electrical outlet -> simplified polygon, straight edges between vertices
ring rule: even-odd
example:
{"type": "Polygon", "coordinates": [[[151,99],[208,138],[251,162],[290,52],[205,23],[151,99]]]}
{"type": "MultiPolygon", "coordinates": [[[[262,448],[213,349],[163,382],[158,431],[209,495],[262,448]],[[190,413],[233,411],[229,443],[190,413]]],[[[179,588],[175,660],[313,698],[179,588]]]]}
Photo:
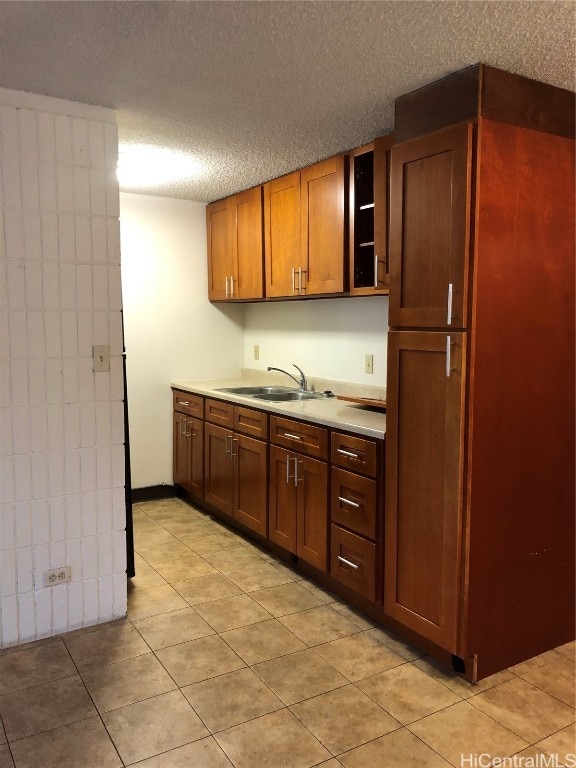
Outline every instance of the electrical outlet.
{"type": "Polygon", "coordinates": [[[258,360],[260,359],[260,354],[259,345],[254,345],[253,350],[253,359],[257,361],[258,360]]]}
{"type": "Polygon", "coordinates": [[[93,345],[93,372],[110,372],[110,347],[107,345],[93,345]]]}
{"type": "Polygon", "coordinates": [[[64,566],[59,568],[48,570],[44,572],[44,586],[47,587],[53,586],[59,584],[71,582],[71,566],[64,566]]]}
{"type": "Polygon", "coordinates": [[[373,374],[373,355],[369,354],[365,354],[365,365],[364,372],[367,374],[373,374]]]}

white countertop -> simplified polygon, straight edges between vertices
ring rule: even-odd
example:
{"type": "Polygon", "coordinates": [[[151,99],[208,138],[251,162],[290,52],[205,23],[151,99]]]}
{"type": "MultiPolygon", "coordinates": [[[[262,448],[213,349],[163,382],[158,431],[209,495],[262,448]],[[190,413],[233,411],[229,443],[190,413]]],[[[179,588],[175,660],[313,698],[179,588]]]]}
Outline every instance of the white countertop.
{"type": "Polygon", "coordinates": [[[171,381],[171,387],[188,392],[231,402],[284,416],[302,419],[310,422],[359,434],[378,439],[384,439],[386,428],[386,414],[357,405],[346,403],[336,398],[314,399],[301,401],[273,402],[216,390],[226,387],[251,386],[255,382],[236,379],[188,381],[171,381]]]}

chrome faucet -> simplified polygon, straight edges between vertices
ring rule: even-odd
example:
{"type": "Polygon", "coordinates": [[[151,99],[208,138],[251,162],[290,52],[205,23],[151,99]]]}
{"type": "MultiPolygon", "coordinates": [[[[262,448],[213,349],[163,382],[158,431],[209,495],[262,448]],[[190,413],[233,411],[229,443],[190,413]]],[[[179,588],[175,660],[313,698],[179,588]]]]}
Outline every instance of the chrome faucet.
{"type": "Polygon", "coordinates": [[[307,391],[307,380],[305,375],[301,368],[300,368],[295,364],[292,365],[299,371],[300,375],[300,380],[288,372],[282,369],[274,367],[268,366],[266,371],[276,371],[281,372],[285,374],[294,380],[299,386],[302,391],[307,391]]]}

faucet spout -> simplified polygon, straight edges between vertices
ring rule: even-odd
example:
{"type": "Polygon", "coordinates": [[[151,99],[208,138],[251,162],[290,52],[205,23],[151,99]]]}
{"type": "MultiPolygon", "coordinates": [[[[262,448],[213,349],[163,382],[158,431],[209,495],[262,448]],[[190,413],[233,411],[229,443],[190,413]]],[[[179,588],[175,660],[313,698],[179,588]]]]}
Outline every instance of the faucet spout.
{"type": "Polygon", "coordinates": [[[288,376],[299,385],[301,391],[307,391],[307,380],[305,375],[303,371],[297,365],[293,364],[293,366],[299,371],[300,375],[300,380],[299,380],[289,372],[279,368],[268,366],[266,371],[277,371],[283,373],[288,376]]]}

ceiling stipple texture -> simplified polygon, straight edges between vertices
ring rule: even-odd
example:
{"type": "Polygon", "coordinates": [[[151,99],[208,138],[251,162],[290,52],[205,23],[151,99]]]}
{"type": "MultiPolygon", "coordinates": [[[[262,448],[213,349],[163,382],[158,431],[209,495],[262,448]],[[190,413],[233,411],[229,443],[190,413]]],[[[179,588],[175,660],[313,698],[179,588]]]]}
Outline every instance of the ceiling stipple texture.
{"type": "Polygon", "coordinates": [[[575,56],[575,6],[574,2],[479,0],[344,2],[319,1],[187,2],[90,1],[76,2],[0,2],[0,85],[117,109],[121,142],[163,146],[197,155],[206,166],[201,178],[141,191],[202,201],[216,199],[366,142],[392,128],[394,97],[479,61],[567,88],[574,88],[575,56]]]}

